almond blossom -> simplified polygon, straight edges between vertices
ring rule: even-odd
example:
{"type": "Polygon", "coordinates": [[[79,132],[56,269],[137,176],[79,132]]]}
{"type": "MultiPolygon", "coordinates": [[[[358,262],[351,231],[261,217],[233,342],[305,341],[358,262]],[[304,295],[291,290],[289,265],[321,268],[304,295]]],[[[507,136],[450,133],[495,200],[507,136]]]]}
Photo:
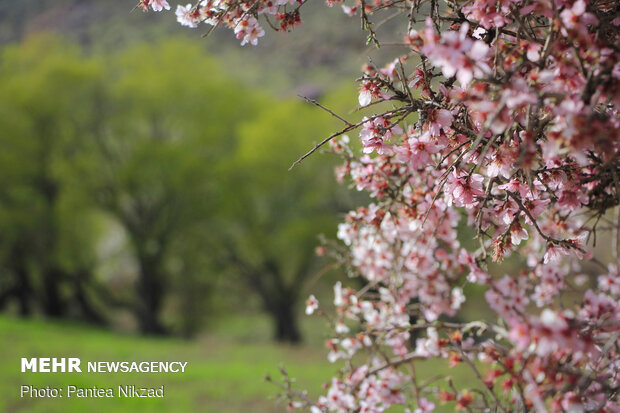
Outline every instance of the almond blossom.
{"type": "Polygon", "coordinates": [[[310,295],[308,299],[306,301],[306,307],[305,311],[306,315],[310,315],[314,313],[319,307],[319,303],[317,299],[313,296],[315,295],[310,295]]]}
{"type": "MultiPolygon", "coordinates": [[[[285,375],[282,387],[290,406],[318,412],[382,412],[397,404],[399,411],[429,412],[442,402],[457,410],[475,411],[572,412],[620,412],[617,396],[620,386],[620,185],[620,17],[614,2],[587,0],[473,0],[468,2],[327,0],[327,6],[340,5],[345,14],[359,18],[371,44],[381,46],[380,21],[401,22],[402,43],[391,43],[387,65],[364,64],[357,98],[350,105],[364,107],[366,117],[354,119],[352,114],[337,115],[344,127],[329,138],[331,151],[344,161],[336,171],[337,179],[368,195],[370,202],[347,213],[337,230],[337,241],[326,241],[321,253],[332,257],[350,278],[344,277],[334,285],[335,316],[319,310],[315,296],[308,298],[306,312],[325,316],[332,327],[326,344],[328,360],[342,367],[316,401],[292,388],[292,379],[285,375]],[[418,360],[435,359],[449,367],[470,369],[471,381],[458,386],[449,379],[440,383],[418,375],[418,360]],[[473,320],[467,307],[473,304],[486,316],[473,320]],[[353,142],[353,131],[359,132],[360,151],[353,142]]],[[[179,23],[194,28],[201,22],[229,28],[243,44],[256,44],[268,25],[281,32],[298,28],[307,2],[211,0],[176,8],[179,23]]],[[[142,4],[165,8],[164,2],[142,4]]]]}
{"type": "Polygon", "coordinates": [[[181,25],[193,28],[197,27],[200,21],[199,17],[194,14],[192,4],[188,4],[184,6],[180,5],[177,6],[175,13],[177,17],[177,20],[181,25]]]}

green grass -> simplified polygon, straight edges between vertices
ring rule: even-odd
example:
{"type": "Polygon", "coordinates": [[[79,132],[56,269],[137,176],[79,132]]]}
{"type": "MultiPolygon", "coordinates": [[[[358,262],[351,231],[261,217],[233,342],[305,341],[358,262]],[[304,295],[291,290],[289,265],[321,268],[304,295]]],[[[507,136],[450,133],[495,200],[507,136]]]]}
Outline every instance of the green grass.
{"type": "MultiPolygon", "coordinates": [[[[268,341],[268,320],[260,316],[248,316],[214,324],[208,334],[193,341],[165,338],[147,338],[117,333],[77,324],[36,320],[24,320],[0,315],[0,412],[43,412],[47,413],[96,412],[157,412],[272,413],[285,411],[284,405],[276,403],[274,396],[279,389],[263,380],[266,374],[279,379],[278,365],[285,365],[291,377],[296,377],[298,389],[307,389],[313,398],[322,392],[321,385],[330,379],[337,367],[326,362],[324,347],[316,344],[321,341],[320,325],[314,321],[305,321],[303,326],[311,344],[295,347],[273,344],[268,341]],[[87,361],[188,361],[186,372],[177,374],[69,373],[20,373],[20,357],[80,357],[84,372],[87,361]],[[24,384],[40,387],[56,387],[66,389],[67,385],[116,389],[120,384],[132,384],[138,387],[152,387],[165,386],[165,397],[160,399],[102,398],[20,398],[20,386],[24,384]]],[[[452,374],[456,384],[475,381],[466,369],[448,369],[446,361],[435,360],[416,364],[418,383],[439,375],[452,374]]],[[[439,406],[438,411],[453,411],[454,405],[439,406]]],[[[389,412],[403,412],[401,407],[389,412]]]]}
{"type": "Polygon", "coordinates": [[[283,411],[282,406],[277,406],[272,396],[278,392],[275,386],[264,381],[266,373],[279,378],[278,367],[280,363],[286,365],[291,376],[299,377],[299,386],[311,389],[318,395],[321,384],[333,374],[334,367],[326,363],[322,349],[296,348],[266,343],[240,342],[232,338],[217,338],[209,336],[192,341],[146,338],[103,331],[80,325],[39,321],[25,321],[2,316],[0,323],[0,412],[83,412],[94,411],[117,412],[272,412],[283,411]],[[185,373],[173,374],[69,373],[20,373],[20,357],[80,357],[84,366],[87,361],[140,361],[179,360],[188,362],[185,373]],[[46,399],[21,398],[19,393],[21,384],[67,388],[69,384],[87,387],[116,387],[121,384],[133,384],[137,386],[165,386],[165,397],[161,399],[96,398],[46,399]]]}

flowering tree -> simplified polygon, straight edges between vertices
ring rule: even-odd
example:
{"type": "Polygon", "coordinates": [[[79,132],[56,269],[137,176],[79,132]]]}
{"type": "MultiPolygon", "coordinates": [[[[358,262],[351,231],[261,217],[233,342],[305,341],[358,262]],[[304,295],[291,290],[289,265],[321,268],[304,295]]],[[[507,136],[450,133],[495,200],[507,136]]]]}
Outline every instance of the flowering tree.
{"type": "MultiPolygon", "coordinates": [[[[313,412],[381,412],[393,405],[404,405],[407,411],[430,412],[438,402],[453,402],[457,409],[490,411],[619,412],[620,379],[620,249],[620,122],[619,5],[612,0],[371,0],[327,0],[328,7],[338,3],[347,14],[360,17],[370,43],[381,44],[373,20],[378,16],[402,27],[404,38],[393,60],[384,67],[365,65],[360,82],[359,105],[376,109],[358,124],[323,108],[343,122],[343,129],[314,147],[299,162],[328,142],[345,163],[336,171],[339,180],[351,179],[359,191],[369,192],[374,202],[349,213],[337,232],[342,243],[321,248],[347,268],[351,276],[364,277],[367,286],[357,291],[338,284],[334,287],[336,313],[333,318],[310,296],[306,313],[318,312],[329,317],[334,329],[328,359],[342,362],[341,373],[326,386],[327,394],[316,401],[293,389],[287,376],[282,384],[292,407],[307,407],[313,412]],[[421,381],[415,374],[415,364],[430,358],[446,359],[446,363],[468,365],[474,379],[464,388],[421,381]],[[462,287],[466,282],[480,285],[493,316],[485,320],[464,321],[458,313],[465,298],[462,287]],[[525,260],[519,273],[490,272],[488,265],[516,252],[525,260]],[[457,235],[467,226],[475,232],[476,247],[464,248],[457,235]],[[345,133],[358,132],[364,150],[358,154],[345,133]],[[601,248],[601,236],[609,248],[601,248]]],[[[178,22],[193,28],[203,23],[231,28],[243,44],[256,44],[267,26],[283,32],[298,27],[305,2],[290,0],[207,0],[176,8],[178,22]]],[[[166,0],[142,0],[141,8],[170,9],[166,0]]]]}

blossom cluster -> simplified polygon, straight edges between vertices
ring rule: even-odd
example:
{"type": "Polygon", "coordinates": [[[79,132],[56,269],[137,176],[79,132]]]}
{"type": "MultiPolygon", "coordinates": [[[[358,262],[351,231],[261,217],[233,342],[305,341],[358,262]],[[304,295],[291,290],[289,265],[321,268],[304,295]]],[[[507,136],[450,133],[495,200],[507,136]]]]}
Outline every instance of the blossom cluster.
{"type": "MultiPolygon", "coordinates": [[[[606,0],[474,0],[463,2],[425,0],[344,2],[327,0],[328,7],[339,3],[346,14],[359,16],[371,42],[379,43],[371,18],[390,9],[405,31],[399,54],[384,67],[364,65],[357,103],[370,114],[357,123],[345,121],[345,128],[330,139],[331,150],[344,158],[336,177],[369,194],[373,202],[348,213],[336,236],[346,248],[335,246],[327,251],[354,276],[364,279],[364,287],[357,290],[338,284],[334,287],[333,337],[327,342],[329,361],[343,364],[339,375],[326,385],[327,394],[314,401],[286,386],[291,407],[305,407],[314,412],[382,412],[394,405],[403,405],[410,412],[430,412],[441,403],[452,403],[457,410],[564,412],[620,412],[618,394],[620,387],[620,225],[620,17],[617,4],[606,0]],[[450,367],[465,366],[475,379],[464,387],[421,380],[415,373],[415,365],[429,359],[442,359],[450,367]],[[471,321],[463,307],[470,298],[483,300],[490,316],[471,321]],[[359,132],[359,148],[347,135],[359,132]],[[520,270],[504,261],[512,255],[520,270]]],[[[259,18],[277,30],[290,30],[300,24],[300,9],[304,2],[215,0],[176,8],[179,22],[193,28],[201,22],[229,27],[243,43],[255,44],[264,33],[259,18]]],[[[312,295],[305,312],[329,314],[312,295]]],[[[141,4],[156,10],[169,7],[165,1],[144,0],[141,4]]]]}
{"type": "MultiPolygon", "coordinates": [[[[304,2],[303,0],[264,0],[250,1],[228,0],[202,0],[194,4],[190,3],[183,5],[177,5],[175,12],[178,21],[181,25],[196,29],[202,22],[213,27],[222,26],[233,30],[236,37],[241,40],[241,45],[249,44],[256,45],[259,38],[264,36],[265,31],[258,19],[263,16],[269,25],[281,31],[289,31],[301,24],[299,9],[304,2]],[[269,20],[267,16],[271,16],[274,21],[269,20]]],[[[155,11],[167,10],[171,9],[166,0],[141,0],[139,5],[145,10],[151,8],[155,11]]]]}

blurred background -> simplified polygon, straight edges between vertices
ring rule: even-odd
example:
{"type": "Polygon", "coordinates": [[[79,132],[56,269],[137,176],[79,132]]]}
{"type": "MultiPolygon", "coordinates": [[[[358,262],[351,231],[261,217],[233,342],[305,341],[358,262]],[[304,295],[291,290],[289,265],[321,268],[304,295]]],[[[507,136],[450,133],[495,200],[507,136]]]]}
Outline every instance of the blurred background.
{"type": "Polygon", "coordinates": [[[329,260],[315,256],[319,233],[333,239],[342,214],[362,201],[361,196],[336,185],[332,170],[339,161],[330,155],[316,155],[289,173],[288,166],[315,143],[341,127],[333,118],[296,95],[308,96],[344,113],[357,101],[355,78],[367,55],[359,22],[318,4],[307,9],[305,26],[291,34],[268,32],[257,47],[241,47],[230,31],[216,31],[207,39],[200,38],[208,26],[195,31],[177,25],[174,14],[141,13],[132,0],[0,1],[0,356],[0,411],[49,412],[93,409],[110,411],[267,412],[283,410],[271,398],[278,389],[262,380],[267,372],[277,377],[278,364],[285,364],[293,376],[302,377],[300,384],[317,394],[335,370],[324,359],[325,322],[303,316],[304,301],[311,292],[326,303],[332,302],[331,285],[344,275],[328,270],[329,260]],[[177,375],[20,374],[20,357],[80,357],[84,360],[188,360],[187,374],[177,375]],[[127,383],[145,386],[167,386],[163,400],[60,400],[19,398],[19,385],[112,387],[127,383]]]}

